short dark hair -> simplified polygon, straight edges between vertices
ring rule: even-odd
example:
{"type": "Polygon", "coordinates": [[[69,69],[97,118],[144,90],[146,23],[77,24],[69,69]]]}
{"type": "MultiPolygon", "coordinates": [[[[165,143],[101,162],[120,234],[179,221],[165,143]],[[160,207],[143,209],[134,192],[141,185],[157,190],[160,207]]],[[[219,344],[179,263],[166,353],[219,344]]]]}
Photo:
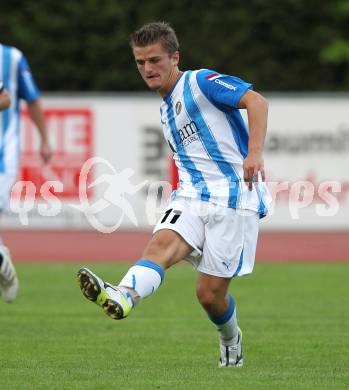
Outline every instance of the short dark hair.
{"type": "Polygon", "coordinates": [[[164,49],[171,55],[175,52],[179,50],[179,43],[176,34],[174,30],[168,23],[164,22],[153,22],[144,25],[140,28],[131,34],[130,39],[130,44],[132,48],[137,47],[144,47],[149,45],[154,44],[160,41],[164,49]]]}

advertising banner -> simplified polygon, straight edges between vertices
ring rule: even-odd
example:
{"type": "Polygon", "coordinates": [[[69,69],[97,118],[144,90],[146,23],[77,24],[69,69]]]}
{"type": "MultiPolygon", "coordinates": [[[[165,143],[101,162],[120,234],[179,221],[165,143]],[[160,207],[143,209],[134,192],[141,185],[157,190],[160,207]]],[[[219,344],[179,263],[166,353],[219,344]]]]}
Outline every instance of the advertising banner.
{"type": "MultiPolygon", "coordinates": [[[[3,214],[2,226],[13,228],[57,228],[96,229],[105,234],[120,229],[151,229],[165,208],[167,199],[171,191],[173,168],[171,164],[171,152],[162,135],[159,111],[160,98],[152,94],[126,94],[109,96],[44,96],[43,100],[50,141],[54,152],[53,158],[47,166],[43,165],[38,152],[38,135],[24,106],[21,124],[22,153],[21,166],[17,180],[12,189],[10,209],[3,214]]],[[[264,153],[268,184],[274,199],[274,211],[260,222],[263,230],[349,230],[349,115],[349,95],[281,95],[269,95],[269,126],[264,153]]]]}

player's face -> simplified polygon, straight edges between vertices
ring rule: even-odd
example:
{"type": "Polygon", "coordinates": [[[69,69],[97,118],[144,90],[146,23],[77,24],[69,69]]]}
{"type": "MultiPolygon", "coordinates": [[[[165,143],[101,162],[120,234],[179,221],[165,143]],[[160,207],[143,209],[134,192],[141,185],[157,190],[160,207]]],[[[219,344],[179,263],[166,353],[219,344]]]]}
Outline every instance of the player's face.
{"type": "Polygon", "coordinates": [[[163,48],[161,42],[159,42],[148,46],[142,47],[137,46],[133,48],[133,52],[138,69],[142,77],[150,89],[157,91],[163,96],[167,94],[175,82],[178,76],[178,67],[179,55],[178,51],[171,55],[163,48]]]}

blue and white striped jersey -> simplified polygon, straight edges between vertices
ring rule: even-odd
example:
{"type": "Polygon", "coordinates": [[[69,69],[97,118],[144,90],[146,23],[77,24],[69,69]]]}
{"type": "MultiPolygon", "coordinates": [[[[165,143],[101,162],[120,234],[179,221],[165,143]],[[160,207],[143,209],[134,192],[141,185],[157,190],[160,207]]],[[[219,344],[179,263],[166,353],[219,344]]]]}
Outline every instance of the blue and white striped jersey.
{"type": "Polygon", "coordinates": [[[160,108],[161,120],[165,137],[174,153],[174,157],[179,173],[179,187],[173,195],[199,199],[232,208],[253,210],[259,213],[261,218],[266,215],[271,205],[271,197],[267,187],[264,182],[254,186],[250,192],[243,179],[243,160],[247,157],[249,134],[238,108],[239,101],[247,89],[251,89],[252,85],[236,77],[220,74],[211,70],[185,71],[172,89],[164,98],[160,108]]]}
{"type": "Polygon", "coordinates": [[[34,81],[27,61],[21,51],[13,47],[7,46],[0,44],[0,77],[11,98],[11,106],[0,113],[0,174],[5,172],[13,174],[16,173],[19,164],[20,146],[19,124],[20,120],[20,98],[29,101],[34,101],[40,96],[39,91],[34,81]]]}

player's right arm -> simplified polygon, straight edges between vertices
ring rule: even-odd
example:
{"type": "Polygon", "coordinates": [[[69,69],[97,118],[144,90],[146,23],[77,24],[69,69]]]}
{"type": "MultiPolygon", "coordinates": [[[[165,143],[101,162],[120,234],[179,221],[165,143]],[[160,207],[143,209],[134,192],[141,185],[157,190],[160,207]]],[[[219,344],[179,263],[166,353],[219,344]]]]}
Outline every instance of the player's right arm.
{"type": "Polygon", "coordinates": [[[0,111],[7,109],[10,106],[11,102],[10,97],[4,86],[2,81],[0,81],[0,111]]]}

